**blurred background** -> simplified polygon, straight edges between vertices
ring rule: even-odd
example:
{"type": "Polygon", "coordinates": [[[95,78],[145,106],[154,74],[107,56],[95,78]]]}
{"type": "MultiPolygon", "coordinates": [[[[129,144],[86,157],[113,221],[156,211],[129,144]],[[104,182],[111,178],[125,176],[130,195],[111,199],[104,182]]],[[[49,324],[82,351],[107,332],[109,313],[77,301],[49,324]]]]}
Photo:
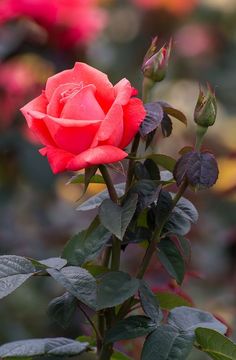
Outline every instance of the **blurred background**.
{"type": "MultiPolygon", "coordinates": [[[[216,125],[209,130],[204,147],[213,149],[218,159],[220,171],[219,180],[212,190],[187,194],[199,211],[201,217],[188,236],[192,245],[192,259],[183,289],[193,300],[195,305],[225,319],[232,329],[236,329],[236,128],[236,0],[27,0],[26,0],[0,0],[0,254],[16,254],[41,259],[59,255],[65,243],[71,235],[88,224],[92,214],[75,211],[82,191],[80,185],[65,185],[71,174],[53,175],[45,158],[39,156],[37,139],[29,132],[19,108],[41,92],[48,77],[57,72],[72,66],[75,61],[84,61],[108,74],[113,83],[126,76],[137,89],[141,89],[142,75],[140,69],[144,55],[153,36],[158,35],[161,47],[172,36],[174,45],[167,79],[156,87],[154,98],[164,100],[185,113],[189,120],[188,129],[175,123],[172,137],[164,139],[157,137],[154,146],[156,150],[177,157],[178,150],[194,141],[194,128],[192,117],[199,90],[199,84],[210,83],[216,92],[218,103],[218,115],[216,125]]],[[[36,337],[57,336],[77,337],[86,327],[82,316],[79,312],[69,329],[60,328],[47,317],[47,303],[64,292],[51,280],[34,278],[0,303],[0,343],[13,340],[36,337]]],[[[129,342],[123,345],[133,359],[139,359],[141,346],[138,340],[136,344],[129,342]]],[[[155,287],[159,285],[158,270],[154,265],[147,274],[155,287]]],[[[86,196],[90,196],[103,189],[102,185],[90,186],[86,196]]],[[[191,360],[205,360],[204,355],[196,351],[192,355],[191,360]]],[[[170,280],[165,286],[175,292],[181,292],[170,280]]],[[[136,258],[127,254],[131,266],[137,267],[136,258]]]]}

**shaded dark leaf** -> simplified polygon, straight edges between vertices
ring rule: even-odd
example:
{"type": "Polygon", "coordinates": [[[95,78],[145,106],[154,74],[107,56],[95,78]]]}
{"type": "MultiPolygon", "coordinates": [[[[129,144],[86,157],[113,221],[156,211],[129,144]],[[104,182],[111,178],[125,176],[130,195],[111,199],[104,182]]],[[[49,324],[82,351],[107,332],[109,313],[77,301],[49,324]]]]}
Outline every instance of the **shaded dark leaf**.
{"type": "Polygon", "coordinates": [[[161,187],[157,185],[154,181],[150,180],[139,180],[130,190],[131,193],[135,193],[138,194],[138,210],[142,210],[146,208],[151,204],[158,199],[159,193],[161,189],[161,187]]]}
{"type": "Polygon", "coordinates": [[[151,102],[153,103],[149,103],[145,104],[146,114],[146,116],[143,122],[141,123],[140,130],[139,130],[142,137],[144,137],[157,128],[160,124],[162,120],[163,116],[163,110],[161,105],[157,102],[151,102]]]}
{"type": "Polygon", "coordinates": [[[122,340],[129,339],[133,339],[138,337],[147,335],[155,329],[157,325],[149,318],[145,316],[139,315],[135,316],[131,316],[122,320],[118,321],[112,328],[107,331],[105,338],[105,342],[107,343],[111,343],[122,340]]]}
{"type": "Polygon", "coordinates": [[[172,277],[176,280],[178,284],[181,284],[184,278],[185,270],[185,264],[182,256],[175,244],[176,243],[172,242],[170,238],[163,238],[158,246],[159,251],[158,252],[158,257],[161,263],[166,270],[169,274],[172,277]]]}
{"type": "Polygon", "coordinates": [[[67,292],[61,296],[54,299],[49,303],[48,309],[48,313],[51,319],[56,322],[61,326],[66,329],[70,324],[71,322],[77,307],[77,300],[74,296],[67,292]]]}
{"type": "Polygon", "coordinates": [[[144,165],[148,172],[150,180],[161,180],[160,171],[156,163],[151,159],[147,159],[144,161],[144,165]]]}
{"type": "Polygon", "coordinates": [[[0,256],[0,299],[6,296],[12,292],[25,282],[28,278],[32,276],[36,270],[31,261],[25,258],[20,256],[10,255],[0,256]]]}
{"type": "Polygon", "coordinates": [[[136,210],[138,199],[138,195],[133,193],[127,198],[122,206],[115,204],[112,200],[108,199],[104,200],[99,209],[99,216],[102,224],[106,228],[119,239],[122,240],[126,230],[136,210]]]}
{"type": "Polygon", "coordinates": [[[23,340],[7,343],[1,346],[0,347],[0,358],[15,357],[28,357],[44,355],[65,356],[69,356],[81,354],[83,352],[88,348],[88,344],[77,341],[71,339],[63,338],[47,338],[43,339],[39,339],[23,340]]]}
{"type": "Polygon", "coordinates": [[[85,304],[89,306],[94,309],[96,309],[96,297],[97,299],[96,290],[97,286],[96,285],[96,281],[94,277],[86,270],[82,268],[74,266],[69,266],[60,270],[52,269],[47,269],[47,272],[64,288],[71,294],[85,304]]]}
{"type": "Polygon", "coordinates": [[[103,225],[99,224],[98,218],[95,219],[87,230],[82,231],[74,236],[68,241],[63,250],[62,257],[67,259],[68,263],[72,265],[80,265],[95,258],[105,246],[109,240],[111,236],[111,234],[103,225]]]}
{"type": "Polygon", "coordinates": [[[184,154],[177,162],[174,171],[174,177],[178,186],[182,183],[186,178],[190,185],[198,189],[203,189],[208,188],[214,185],[218,177],[218,172],[219,174],[217,163],[215,159],[214,155],[208,152],[204,152],[200,153],[195,151],[193,151],[184,154]]]}
{"type": "Polygon", "coordinates": [[[168,320],[168,324],[178,328],[181,331],[186,331],[193,336],[195,331],[198,327],[202,327],[210,329],[214,329],[223,334],[227,332],[227,327],[223,323],[218,320],[211,314],[207,312],[191,307],[181,306],[183,307],[178,307],[174,309],[169,313],[168,320]]]}
{"type": "Polygon", "coordinates": [[[162,319],[162,313],[157,299],[147,284],[147,283],[142,280],[141,279],[140,284],[139,291],[141,303],[144,312],[155,324],[159,324],[162,319]]]}
{"type": "Polygon", "coordinates": [[[165,231],[166,231],[175,235],[179,235],[183,236],[187,234],[190,230],[191,229],[191,225],[190,221],[177,212],[173,211],[170,216],[168,221],[165,226],[165,231]]]}
{"type": "Polygon", "coordinates": [[[173,128],[171,119],[170,118],[166,112],[164,112],[164,114],[161,124],[162,133],[164,137],[169,137],[171,135],[172,131],[173,128]]]}
{"type": "Polygon", "coordinates": [[[98,279],[97,307],[97,310],[108,308],[118,305],[122,303],[136,293],[139,287],[139,282],[136,278],[132,278],[128,273],[121,272],[120,270],[116,272],[110,272],[103,275],[98,279]]]}
{"type": "MultiPolygon", "coordinates": [[[[109,198],[109,194],[107,190],[105,190],[91,197],[80,205],[77,209],[79,211],[86,211],[91,210],[97,208],[101,205],[102,201],[109,198]]],[[[124,195],[125,189],[125,183],[119,183],[121,184],[116,184],[115,187],[117,194],[120,197],[124,195]]]]}
{"type": "MultiPolygon", "coordinates": [[[[192,223],[196,223],[198,220],[198,212],[194,205],[193,205],[191,201],[190,201],[184,197],[181,197],[173,210],[173,212],[177,213],[182,216],[188,220],[192,223]]],[[[174,194],[170,194],[173,196],[174,198],[174,194]]]]}
{"type": "Polygon", "coordinates": [[[177,329],[169,325],[160,326],[148,336],[146,340],[142,351],[141,360],[185,360],[191,351],[193,344],[193,339],[191,335],[184,331],[181,332],[177,329]]]}

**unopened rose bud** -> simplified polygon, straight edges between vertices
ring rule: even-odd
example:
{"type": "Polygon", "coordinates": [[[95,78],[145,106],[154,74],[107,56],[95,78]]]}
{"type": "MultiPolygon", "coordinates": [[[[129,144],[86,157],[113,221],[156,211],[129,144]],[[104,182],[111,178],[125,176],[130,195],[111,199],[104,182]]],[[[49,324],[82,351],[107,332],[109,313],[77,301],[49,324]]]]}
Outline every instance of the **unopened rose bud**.
{"type": "Polygon", "coordinates": [[[172,39],[167,46],[163,46],[160,50],[157,50],[157,37],[155,37],[152,42],[150,47],[147,52],[144,58],[144,63],[143,61],[142,69],[144,76],[145,77],[153,81],[154,82],[159,82],[163,80],[165,78],[168,66],[169,59],[171,51],[172,45],[172,39]]]}
{"type": "Polygon", "coordinates": [[[203,127],[207,127],[211,126],[215,123],[217,112],[217,106],[215,94],[212,90],[208,84],[208,90],[206,94],[200,89],[198,100],[195,108],[194,115],[194,120],[196,124],[203,127]]]}

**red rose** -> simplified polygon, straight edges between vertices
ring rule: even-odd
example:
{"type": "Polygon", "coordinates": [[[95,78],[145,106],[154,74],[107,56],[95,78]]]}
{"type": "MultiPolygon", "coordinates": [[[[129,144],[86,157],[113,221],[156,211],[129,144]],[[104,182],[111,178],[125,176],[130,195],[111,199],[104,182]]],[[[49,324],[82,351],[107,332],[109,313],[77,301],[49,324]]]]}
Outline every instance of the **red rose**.
{"type": "Polygon", "coordinates": [[[25,117],[29,126],[45,146],[40,151],[41,155],[47,156],[54,174],[68,169],[74,171],[95,165],[116,162],[123,159],[128,155],[123,150],[132,140],[145,116],[145,110],[140,99],[132,97],[133,89],[127,79],[123,79],[113,87],[105,74],[83,63],[76,63],[73,69],[64,71],[48,79],[45,91],[38,97],[23,107],[21,110],[25,117]]]}

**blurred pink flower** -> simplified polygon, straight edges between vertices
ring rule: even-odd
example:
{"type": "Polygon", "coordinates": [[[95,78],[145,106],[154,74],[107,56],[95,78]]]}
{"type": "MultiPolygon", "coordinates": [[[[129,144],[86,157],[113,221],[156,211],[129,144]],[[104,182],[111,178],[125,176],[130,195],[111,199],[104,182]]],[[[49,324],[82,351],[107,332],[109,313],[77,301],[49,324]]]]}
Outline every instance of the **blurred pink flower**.
{"type": "Polygon", "coordinates": [[[42,85],[46,77],[52,74],[52,68],[48,63],[33,55],[24,55],[26,56],[17,57],[0,65],[0,131],[7,129],[15,120],[20,107],[33,96],[38,95],[42,89],[42,85]],[[37,74],[34,70],[36,65],[38,70],[37,74]]]}
{"type": "Polygon", "coordinates": [[[27,17],[35,21],[47,30],[50,38],[51,38],[62,47],[69,47],[81,43],[85,43],[93,39],[104,27],[106,23],[106,12],[97,6],[98,0],[32,0],[0,0],[0,23],[23,17],[27,17]]]}
{"type": "Polygon", "coordinates": [[[190,12],[195,8],[199,1],[197,0],[133,0],[136,4],[137,5],[147,9],[156,9],[160,8],[168,11],[178,16],[179,15],[184,15],[190,12]]]}

